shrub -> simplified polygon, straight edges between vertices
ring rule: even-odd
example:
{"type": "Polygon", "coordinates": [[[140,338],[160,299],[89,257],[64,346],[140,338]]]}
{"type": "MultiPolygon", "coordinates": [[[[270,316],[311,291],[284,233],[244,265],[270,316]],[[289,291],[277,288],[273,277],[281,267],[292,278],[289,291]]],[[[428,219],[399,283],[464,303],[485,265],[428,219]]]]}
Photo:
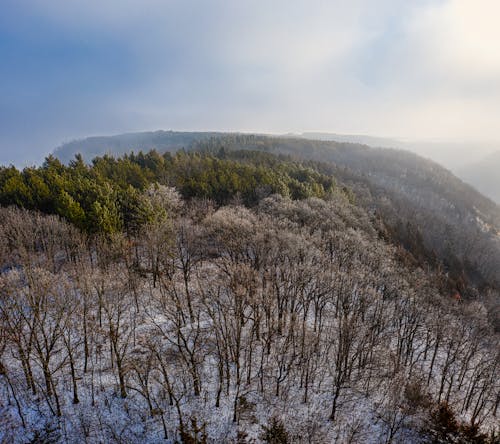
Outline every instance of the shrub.
{"type": "Polygon", "coordinates": [[[441,402],[431,411],[427,429],[424,433],[428,439],[427,443],[438,444],[458,443],[461,444],[483,444],[494,443],[494,441],[490,441],[486,435],[481,433],[477,424],[469,424],[463,423],[457,420],[454,413],[449,404],[445,402],[441,402]]]}
{"type": "Polygon", "coordinates": [[[262,426],[263,431],[259,437],[265,442],[271,444],[289,444],[289,438],[288,433],[282,421],[276,417],[272,417],[267,425],[262,426]]]}

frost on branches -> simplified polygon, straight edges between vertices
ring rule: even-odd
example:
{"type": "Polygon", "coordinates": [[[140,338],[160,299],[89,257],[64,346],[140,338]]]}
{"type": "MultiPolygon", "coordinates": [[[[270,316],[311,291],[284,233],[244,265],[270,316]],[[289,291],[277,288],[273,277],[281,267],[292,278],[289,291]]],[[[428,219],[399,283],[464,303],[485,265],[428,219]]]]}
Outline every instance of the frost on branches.
{"type": "Polygon", "coordinates": [[[368,214],[339,195],[296,201],[277,196],[268,197],[251,210],[237,205],[215,208],[207,200],[183,203],[174,189],[151,187],[145,195],[149,221],[133,232],[113,235],[85,235],[56,217],[9,208],[0,211],[0,442],[49,442],[192,443],[249,442],[298,443],[495,442],[498,437],[499,368],[498,342],[479,301],[456,301],[438,291],[441,274],[418,268],[402,251],[386,243],[368,214]]]}

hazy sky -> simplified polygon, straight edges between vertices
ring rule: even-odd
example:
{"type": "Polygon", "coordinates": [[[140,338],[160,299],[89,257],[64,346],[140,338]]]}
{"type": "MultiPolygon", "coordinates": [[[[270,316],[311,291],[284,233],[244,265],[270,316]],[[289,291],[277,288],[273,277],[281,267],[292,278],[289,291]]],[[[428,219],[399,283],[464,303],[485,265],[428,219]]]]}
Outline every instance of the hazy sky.
{"type": "Polygon", "coordinates": [[[267,1],[233,0],[219,1],[117,0],[1,0],[0,23],[0,163],[34,163],[62,142],[82,136],[151,129],[260,131],[274,133],[316,131],[426,139],[435,138],[460,141],[481,140],[500,140],[500,27],[500,2],[496,0],[391,0],[267,1]]]}

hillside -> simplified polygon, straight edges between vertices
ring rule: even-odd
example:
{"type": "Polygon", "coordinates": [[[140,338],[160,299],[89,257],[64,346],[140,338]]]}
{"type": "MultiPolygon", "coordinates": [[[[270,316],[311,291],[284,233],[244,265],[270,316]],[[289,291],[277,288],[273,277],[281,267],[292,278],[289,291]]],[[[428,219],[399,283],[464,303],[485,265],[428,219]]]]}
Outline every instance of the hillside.
{"type": "MultiPolygon", "coordinates": [[[[499,162],[498,154],[494,154],[478,161],[478,153],[491,151],[493,146],[486,144],[481,145],[466,143],[452,143],[425,141],[409,141],[364,135],[352,135],[312,132],[306,132],[300,135],[287,135],[287,138],[300,138],[308,141],[312,140],[330,142],[334,145],[339,144],[366,145],[372,147],[396,149],[422,153],[424,157],[431,159],[451,170],[461,178],[498,204],[500,200],[498,193],[500,187],[496,178],[496,173],[499,162]]],[[[77,154],[81,154],[86,161],[105,154],[120,155],[132,152],[155,150],[162,152],[174,152],[180,149],[187,149],[196,142],[206,140],[212,137],[219,137],[230,136],[230,133],[160,131],[151,132],[142,132],[105,136],[90,137],[65,143],[54,150],[53,154],[64,163],[68,163],[77,154]]]]}
{"type": "Polygon", "coordinates": [[[330,133],[312,132],[305,132],[299,135],[305,139],[312,140],[331,141],[345,143],[349,143],[367,145],[373,147],[396,148],[403,148],[405,144],[403,141],[395,139],[380,137],[365,135],[351,135],[330,133]]]}
{"type": "Polygon", "coordinates": [[[50,156],[40,168],[0,168],[0,396],[0,438],[7,442],[236,442],[351,443],[497,442],[498,377],[498,269],[492,266],[498,259],[498,207],[437,165],[401,151],[371,149],[365,146],[259,136],[225,135],[193,143],[189,151],[136,153],[119,157],[103,156],[86,163],[78,156],[67,165],[50,156]]]}
{"type": "Polygon", "coordinates": [[[325,141],[312,141],[301,139],[235,135],[213,139],[193,145],[193,149],[217,150],[222,145],[226,150],[237,149],[261,150],[266,152],[286,154],[298,159],[306,159],[321,163],[320,171],[333,175],[353,190],[359,203],[368,211],[376,211],[396,234],[401,242],[409,247],[413,245],[414,254],[431,261],[434,256],[450,270],[457,282],[470,280],[476,285],[493,285],[498,288],[500,281],[500,207],[457,178],[452,173],[435,163],[408,152],[391,149],[373,148],[363,145],[325,141]],[[421,239],[420,246],[415,243],[417,239],[421,239]]]}
{"type": "Polygon", "coordinates": [[[146,152],[153,149],[161,152],[172,151],[176,151],[180,149],[189,147],[194,142],[209,138],[221,133],[209,132],[188,132],[166,131],[159,130],[154,132],[149,132],[129,133],[112,136],[97,136],[73,141],[63,144],[54,150],[54,155],[64,163],[67,163],[73,159],[76,154],[80,154],[88,161],[98,156],[109,154],[117,156],[126,154],[132,151],[142,151],[146,152]]]}
{"type": "MultiPolygon", "coordinates": [[[[433,160],[443,166],[457,174],[461,178],[465,178],[460,174],[465,165],[471,165],[480,161],[489,153],[498,149],[498,144],[493,142],[479,141],[453,141],[426,139],[403,139],[352,134],[352,135],[330,133],[312,132],[305,132],[299,136],[307,139],[348,143],[361,144],[379,148],[390,148],[408,151],[415,153],[422,157],[433,160]]],[[[471,185],[476,186],[476,182],[471,182],[471,185]]]]}
{"type": "Polygon", "coordinates": [[[470,164],[460,169],[458,173],[468,182],[474,185],[480,192],[489,197],[500,205],[500,177],[499,173],[500,169],[500,151],[498,151],[481,160],[481,161],[470,164]]]}

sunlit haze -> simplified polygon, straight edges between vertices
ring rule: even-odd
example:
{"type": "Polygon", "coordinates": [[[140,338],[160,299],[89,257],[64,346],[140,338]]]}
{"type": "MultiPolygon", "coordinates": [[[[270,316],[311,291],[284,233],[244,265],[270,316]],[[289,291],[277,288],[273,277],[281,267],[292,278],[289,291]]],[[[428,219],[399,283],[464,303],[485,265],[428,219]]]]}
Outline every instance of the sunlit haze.
{"type": "MultiPolygon", "coordinates": [[[[500,3],[495,0],[402,0],[307,1],[251,1],[81,1],[3,0],[0,21],[0,163],[28,164],[38,162],[50,151],[65,141],[90,135],[161,129],[237,131],[275,133],[315,131],[380,136],[413,141],[436,141],[459,144],[453,158],[472,160],[498,148],[500,112],[500,28],[497,22],[500,12],[500,3]]],[[[424,155],[433,155],[432,149],[421,149],[424,155]]]]}

